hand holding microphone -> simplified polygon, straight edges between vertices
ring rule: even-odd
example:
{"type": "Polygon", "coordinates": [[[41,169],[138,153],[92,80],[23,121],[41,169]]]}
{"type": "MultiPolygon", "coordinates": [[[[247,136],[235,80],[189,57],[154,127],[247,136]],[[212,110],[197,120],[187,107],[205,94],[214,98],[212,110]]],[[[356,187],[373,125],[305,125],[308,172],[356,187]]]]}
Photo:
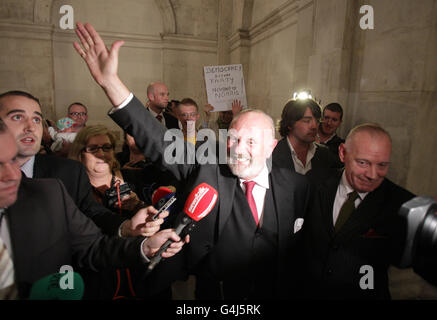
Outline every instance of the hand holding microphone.
{"type": "Polygon", "coordinates": [[[150,237],[159,231],[160,227],[171,210],[176,199],[175,194],[175,188],[171,186],[160,187],[153,193],[152,200],[154,207],[150,206],[139,210],[135,215],[135,216],[123,223],[121,233],[122,237],[134,236],[141,236],[150,237]]]}
{"type": "Polygon", "coordinates": [[[174,230],[170,229],[166,229],[157,233],[151,237],[146,240],[143,244],[142,249],[144,254],[148,257],[152,257],[156,252],[160,251],[163,258],[168,258],[174,255],[179,252],[184,244],[190,242],[189,235],[186,235],[183,241],[180,236],[176,234],[174,230]],[[163,251],[164,243],[169,243],[163,251]]]}
{"type": "Polygon", "coordinates": [[[159,229],[164,220],[168,215],[168,211],[163,211],[154,219],[158,212],[159,211],[152,206],[140,209],[130,220],[126,220],[122,225],[121,235],[124,237],[130,237],[141,236],[150,237],[154,235],[159,229]]]}
{"type": "MultiPolygon", "coordinates": [[[[185,204],[180,221],[174,231],[176,235],[180,235],[182,231],[184,235],[188,235],[195,226],[195,222],[197,222],[209,214],[215,205],[219,195],[215,189],[206,183],[202,183],[193,190],[188,197],[185,204]]],[[[161,247],[154,257],[150,261],[146,275],[148,275],[161,260],[163,258],[168,257],[164,253],[169,246],[172,246],[173,238],[169,238],[161,247]]]]}

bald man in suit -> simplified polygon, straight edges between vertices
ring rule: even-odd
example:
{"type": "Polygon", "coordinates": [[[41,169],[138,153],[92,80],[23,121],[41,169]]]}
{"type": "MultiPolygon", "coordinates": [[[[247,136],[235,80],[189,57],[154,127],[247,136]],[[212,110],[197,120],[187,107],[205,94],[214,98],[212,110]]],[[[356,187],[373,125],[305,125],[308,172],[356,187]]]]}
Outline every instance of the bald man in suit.
{"type": "Polygon", "coordinates": [[[387,270],[390,265],[398,266],[405,245],[406,229],[405,220],[397,214],[402,204],[415,196],[386,178],[389,167],[392,143],[389,134],[377,124],[363,124],[352,129],[344,143],[339,146],[339,156],[345,166],[344,170],[333,171],[329,177],[318,182],[313,209],[308,216],[305,232],[306,289],[307,297],[327,299],[390,299],[387,270]]]}
{"type": "Polygon", "coordinates": [[[276,143],[273,120],[261,110],[250,110],[242,112],[235,118],[229,128],[234,129],[225,148],[229,154],[225,163],[190,164],[186,162],[172,163],[166,159],[166,149],[172,143],[164,140],[165,130],[121,81],[117,76],[118,51],[123,42],[117,41],[108,52],[101,38],[91,25],[78,23],[76,32],[82,44],[75,43],[75,48],[85,61],[96,82],[101,85],[114,107],[110,112],[111,116],[122,129],[134,137],[137,144],[148,158],[166,168],[178,179],[185,182],[187,195],[199,184],[206,182],[218,191],[219,199],[210,213],[197,223],[197,228],[192,231],[191,245],[172,263],[164,263],[158,267],[163,277],[156,276],[156,285],[165,285],[179,276],[194,273],[197,277],[196,298],[203,299],[286,298],[300,293],[299,281],[301,236],[309,195],[309,185],[306,178],[287,169],[270,167],[270,158],[276,143]]]}

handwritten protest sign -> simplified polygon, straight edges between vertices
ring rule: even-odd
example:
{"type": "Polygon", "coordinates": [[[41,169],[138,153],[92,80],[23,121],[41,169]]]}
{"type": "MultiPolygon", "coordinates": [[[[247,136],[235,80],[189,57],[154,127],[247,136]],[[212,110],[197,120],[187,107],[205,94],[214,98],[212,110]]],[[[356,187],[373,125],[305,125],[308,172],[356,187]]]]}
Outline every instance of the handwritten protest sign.
{"type": "Polygon", "coordinates": [[[242,65],[240,64],[236,64],[234,65],[210,66],[204,66],[204,73],[207,93],[208,101],[214,108],[214,112],[230,110],[232,109],[232,102],[236,99],[241,101],[243,108],[247,107],[246,93],[245,88],[242,65]]]}

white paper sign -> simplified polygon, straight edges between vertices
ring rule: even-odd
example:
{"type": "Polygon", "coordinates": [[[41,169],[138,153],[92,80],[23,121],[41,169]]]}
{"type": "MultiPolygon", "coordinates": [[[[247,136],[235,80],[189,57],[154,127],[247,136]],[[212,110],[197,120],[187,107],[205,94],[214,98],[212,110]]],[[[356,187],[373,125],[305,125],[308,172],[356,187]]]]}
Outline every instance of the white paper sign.
{"type": "Polygon", "coordinates": [[[232,102],[237,99],[241,101],[241,105],[246,109],[247,105],[246,94],[243,73],[243,69],[241,64],[236,64],[234,65],[210,66],[204,66],[204,73],[207,93],[208,101],[214,108],[213,112],[232,110],[232,102]]]}

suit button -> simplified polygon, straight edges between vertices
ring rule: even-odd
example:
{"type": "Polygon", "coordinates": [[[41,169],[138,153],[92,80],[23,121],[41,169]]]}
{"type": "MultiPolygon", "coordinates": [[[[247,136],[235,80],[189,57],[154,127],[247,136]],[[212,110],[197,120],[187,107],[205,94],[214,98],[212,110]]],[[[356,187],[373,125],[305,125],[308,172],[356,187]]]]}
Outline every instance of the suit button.
{"type": "Polygon", "coordinates": [[[332,269],[328,269],[327,272],[328,275],[331,275],[332,273],[332,269]]]}

